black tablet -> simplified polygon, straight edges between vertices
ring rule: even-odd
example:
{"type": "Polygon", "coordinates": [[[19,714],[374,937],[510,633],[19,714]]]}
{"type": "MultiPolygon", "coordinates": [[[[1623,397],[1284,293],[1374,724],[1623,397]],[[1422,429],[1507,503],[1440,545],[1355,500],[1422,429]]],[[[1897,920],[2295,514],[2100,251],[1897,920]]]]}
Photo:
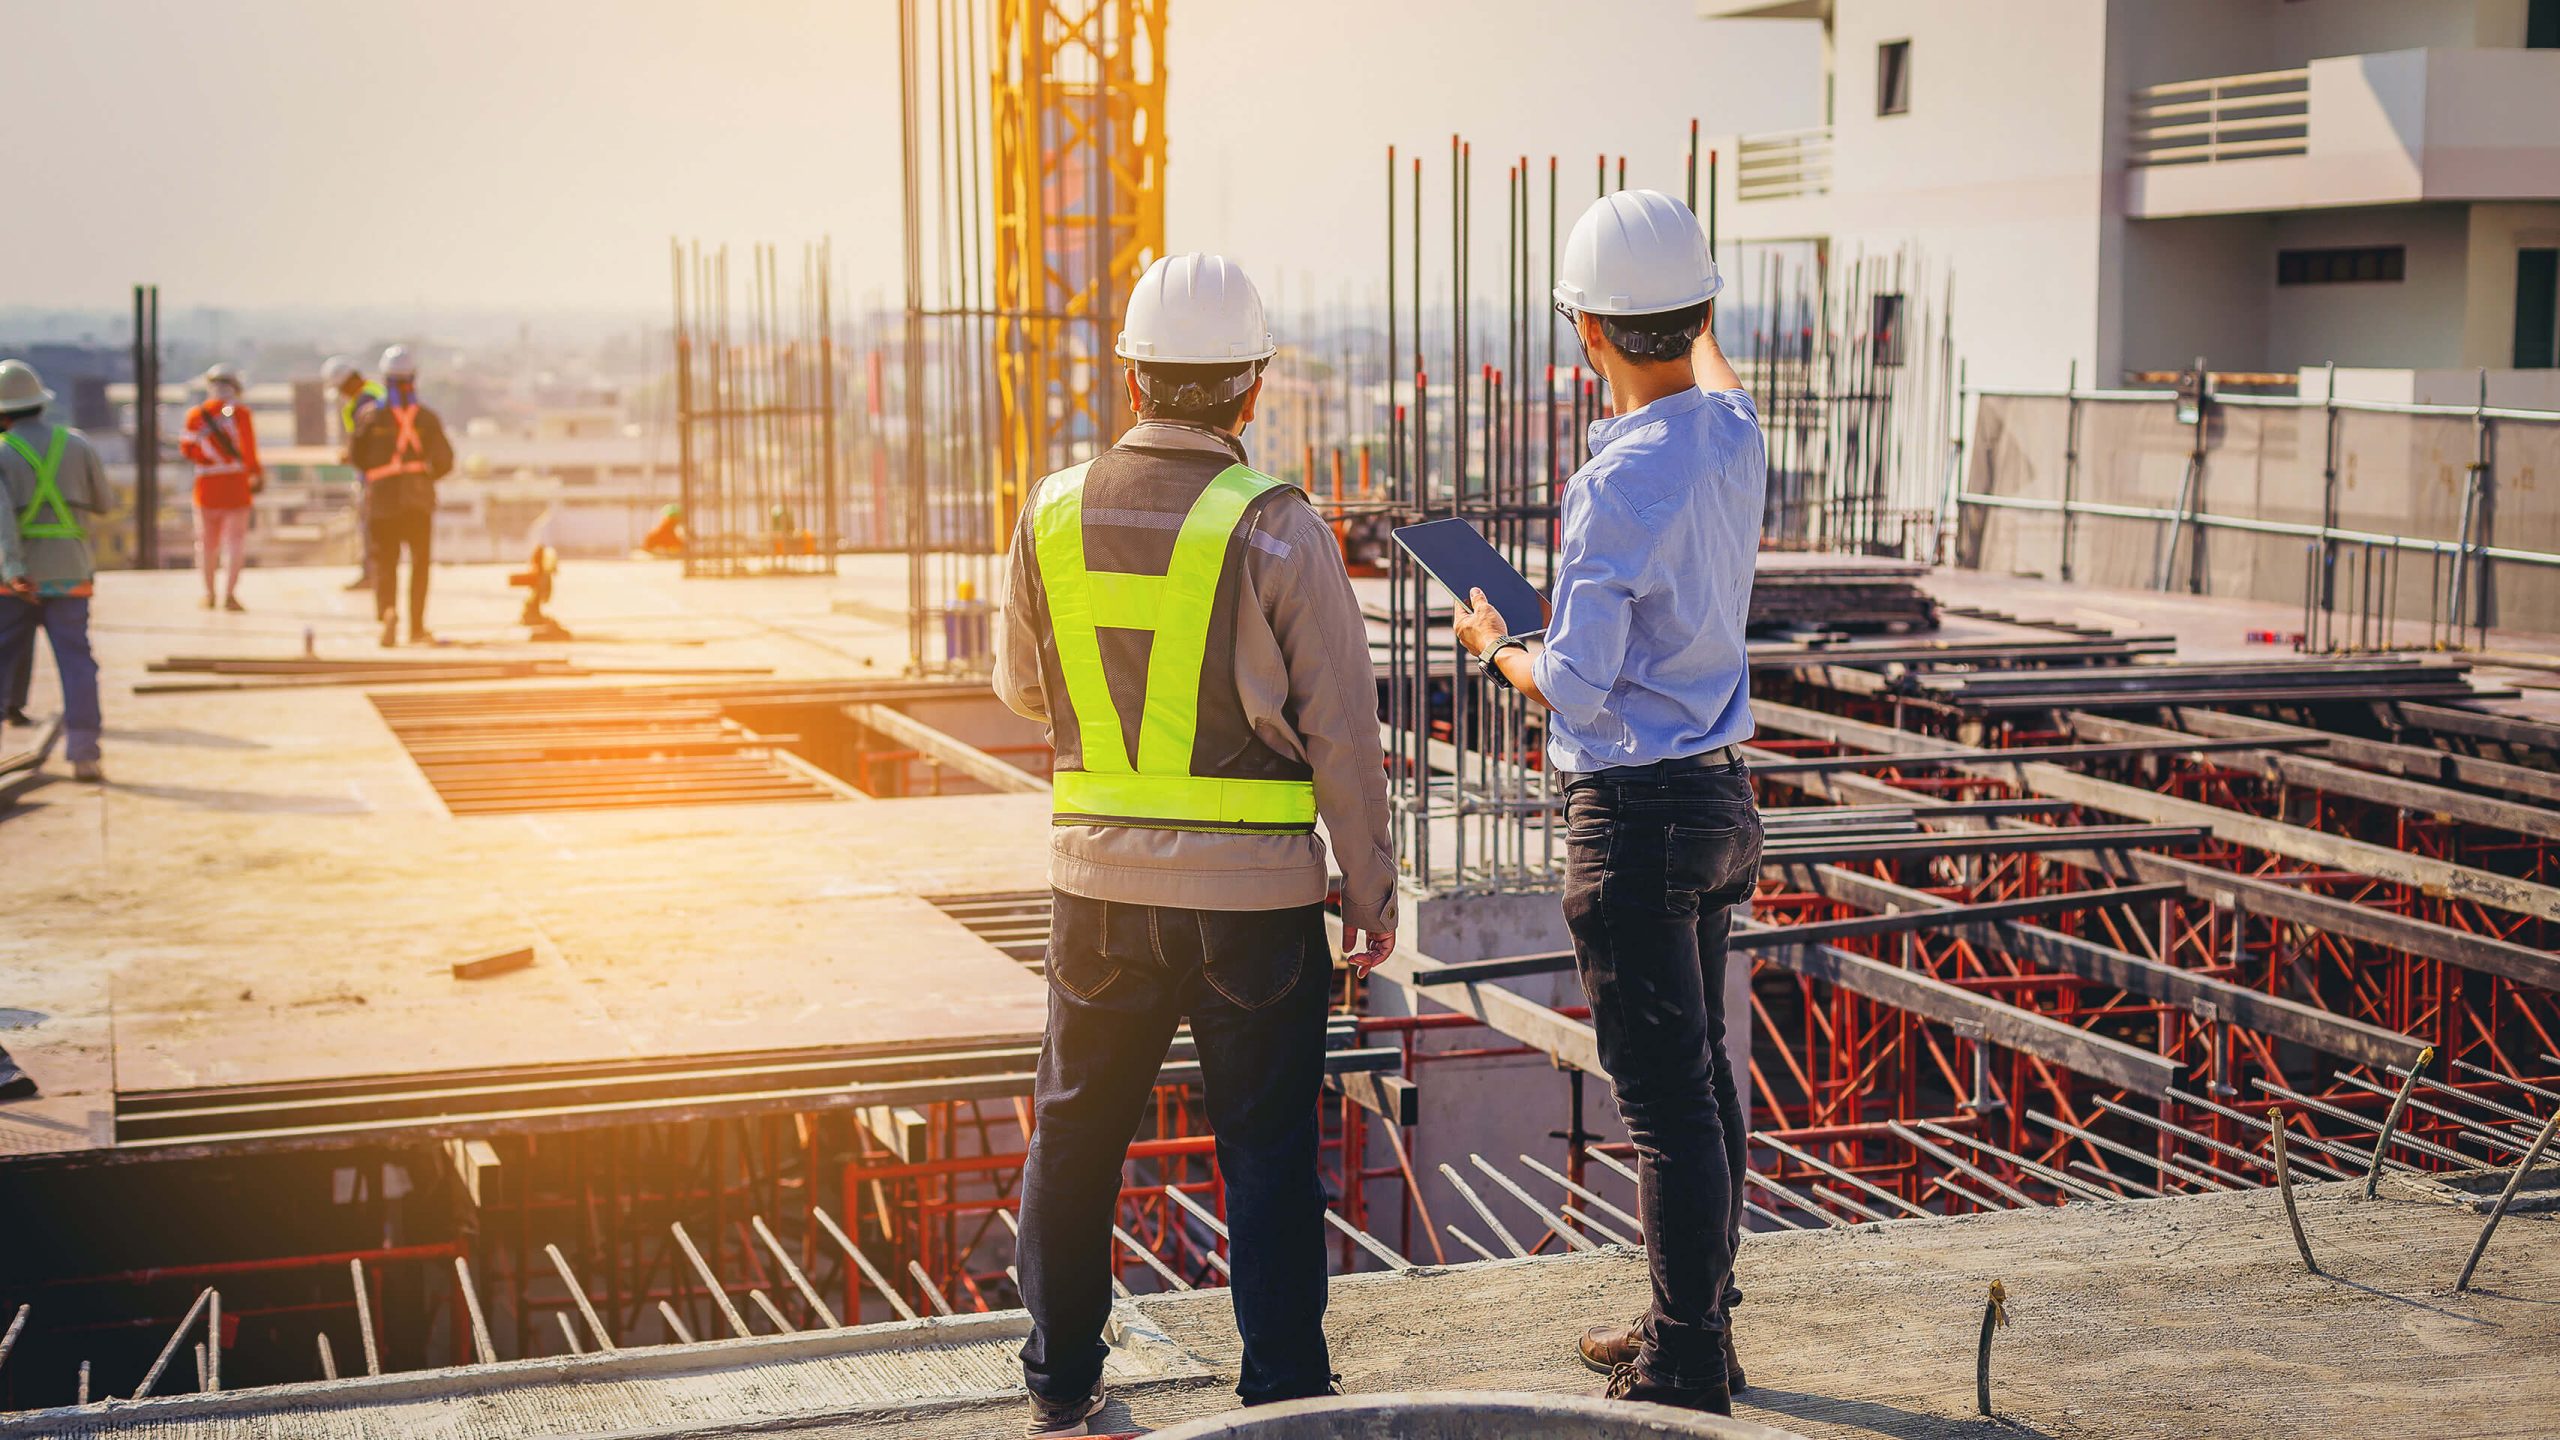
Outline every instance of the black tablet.
{"type": "Polygon", "coordinates": [[[1542,634],[1545,624],[1543,599],[1533,585],[1496,551],[1466,519],[1451,517],[1394,529],[1394,538],[1420,565],[1454,595],[1462,599],[1480,588],[1504,619],[1506,633],[1524,638],[1542,634]]]}

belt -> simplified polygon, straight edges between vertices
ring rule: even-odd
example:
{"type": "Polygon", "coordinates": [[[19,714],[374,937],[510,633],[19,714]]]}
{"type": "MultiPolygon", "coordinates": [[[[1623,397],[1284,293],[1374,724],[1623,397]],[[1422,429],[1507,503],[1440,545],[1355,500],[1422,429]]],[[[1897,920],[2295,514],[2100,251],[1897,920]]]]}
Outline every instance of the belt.
{"type": "Polygon", "coordinates": [[[1738,745],[1727,745],[1700,754],[1652,762],[1643,765],[1610,767],[1588,772],[1567,772],[1562,775],[1563,785],[1568,790],[1582,784],[1616,783],[1660,781],[1683,773],[1723,770],[1739,767],[1742,758],[1738,745]]]}

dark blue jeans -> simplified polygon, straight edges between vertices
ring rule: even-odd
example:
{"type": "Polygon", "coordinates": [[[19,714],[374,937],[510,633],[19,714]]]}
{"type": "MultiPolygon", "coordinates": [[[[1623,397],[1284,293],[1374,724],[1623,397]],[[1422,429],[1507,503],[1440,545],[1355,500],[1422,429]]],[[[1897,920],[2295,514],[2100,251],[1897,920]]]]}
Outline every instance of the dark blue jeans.
{"type": "Polygon", "coordinates": [[[66,757],[74,762],[100,759],[101,711],[97,668],[88,637],[90,596],[62,596],[33,601],[14,596],[0,596],[0,678],[7,678],[12,708],[23,707],[28,697],[25,677],[31,677],[36,632],[41,628],[51,646],[64,694],[63,731],[66,757]]]}
{"type": "Polygon", "coordinates": [[[1053,891],[1054,919],[1048,948],[1049,1018],[1035,1083],[1035,1125],[1023,1181],[1018,1270],[1033,1329],[1021,1353],[1027,1387],[1061,1403],[1090,1394],[1105,1363],[1114,1223],[1126,1156],[1178,1023],[1190,1019],[1226,1197],[1233,1302],[1244,1349],[1238,1394],[1247,1405],[1324,1394],[1333,1380],[1322,1324],[1328,1289],[1317,1125],[1332,961],[1318,906],[1259,912],[1199,911],[1100,901],[1053,891]]]}
{"type": "Polygon", "coordinates": [[[1728,769],[1687,771],[1643,780],[1579,778],[1568,784],[1565,910],[1599,1048],[1639,1162],[1641,1214],[1654,1299],[1640,1332],[1639,1370],[1663,1381],[1705,1381],[1723,1372],[1722,1339],[1729,1320],[1748,1146],[1735,1077],[1725,1051],[1724,991],[1731,907],[1748,899],[1757,878],[1764,831],[1739,762],[1728,769]]]}

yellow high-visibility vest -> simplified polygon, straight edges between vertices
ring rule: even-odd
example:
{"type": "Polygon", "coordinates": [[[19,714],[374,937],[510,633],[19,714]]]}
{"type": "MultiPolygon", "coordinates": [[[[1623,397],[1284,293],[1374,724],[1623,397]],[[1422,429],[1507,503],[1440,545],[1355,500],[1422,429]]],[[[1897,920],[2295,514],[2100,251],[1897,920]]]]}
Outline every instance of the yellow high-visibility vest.
{"type": "Polygon", "coordinates": [[[1235,464],[1213,478],[1181,523],[1166,574],[1157,575],[1088,569],[1082,518],[1088,461],[1043,480],[1034,524],[1035,554],[1062,677],[1074,712],[1082,767],[1054,773],[1054,818],[1057,823],[1094,823],[1188,830],[1310,831],[1317,817],[1312,780],[1227,778],[1192,774],[1204,661],[1230,541],[1254,500],[1282,482],[1235,464]],[[1098,634],[1102,627],[1147,632],[1153,636],[1134,755],[1104,670],[1098,634]]]}

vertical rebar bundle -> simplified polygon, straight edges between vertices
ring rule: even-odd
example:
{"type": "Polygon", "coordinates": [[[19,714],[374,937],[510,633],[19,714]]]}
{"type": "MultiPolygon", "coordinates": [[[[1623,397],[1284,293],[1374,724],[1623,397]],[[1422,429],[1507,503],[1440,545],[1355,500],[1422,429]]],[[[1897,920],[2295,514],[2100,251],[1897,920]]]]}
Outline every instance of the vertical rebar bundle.
{"type": "MultiPolygon", "coordinates": [[[[1542,177],[1528,155],[1505,162],[1503,291],[1491,306],[1474,289],[1472,146],[1450,137],[1445,307],[1431,314],[1424,289],[1424,166],[1388,155],[1385,324],[1342,328],[1342,339],[1386,336],[1381,360],[1347,353],[1341,410],[1284,411],[1278,455],[1298,456],[1310,496],[1334,513],[1348,538],[1354,525],[1464,516],[1542,590],[1552,590],[1559,509],[1568,479],[1588,458],[1588,426],[1606,415],[1604,392],[1549,304],[1561,232],[1582,202],[1561,197],[1561,160],[1549,156],[1542,177]],[[1335,435],[1384,461],[1378,496],[1332,496],[1316,448],[1335,435]],[[1409,372],[1390,379],[1407,326],[1412,336],[1409,372]]],[[[1756,404],[1769,454],[1763,547],[1925,558],[1937,553],[1957,395],[1949,284],[1911,247],[1836,261],[1820,246],[1759,246],[1721,256],[1727,284],[1714,312],[1718,338],[1756,404]]],[[[1390,770],[1397,780],[1400,851],[1416,880],[1436,890],[1513,889],[1557,883],[1559,855],[1551,825],[1561,802],[1543,762],[1543,720],[1514,692],[1486,683],[1456,647],[1447,624],[1449,601],[1395,546],[1381,546],[1388,592],[1383,653],[1390,770]]],[[[1718,157],[1700,152],[1691,133],[1680,188],[1695,197],[1702,160],[1711,196],[1718,157]]],[[[1628,184],[1627,159],[1601,154],[1591,174],[1598,195],[1628,184]]]]}
{"type": "Polygon", "coordinates": [[[840,536],[838,370],[832,325],[828,242],[804,246],[795,283],[786,291],[778,248],[758,243],[751,252],[746,305],[733,320],[728,250],[671,241],[674,306],[673,340],[682,510],[687,538],[683,569],[687,577],[833,573],[840,536]]]}

